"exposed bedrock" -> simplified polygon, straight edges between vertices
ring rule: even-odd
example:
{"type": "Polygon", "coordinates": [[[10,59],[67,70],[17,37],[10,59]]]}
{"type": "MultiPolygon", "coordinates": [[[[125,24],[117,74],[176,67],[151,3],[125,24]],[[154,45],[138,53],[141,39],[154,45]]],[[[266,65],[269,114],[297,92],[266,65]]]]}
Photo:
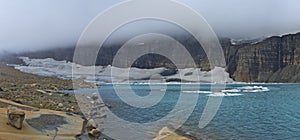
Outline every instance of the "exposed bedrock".
{"type": "Polygon", "coordinates": [[[300,33],[293,35],[287,35],[280,37],[273,37],[266,39],[261,42],[254,44],[246,44],[238,46],[230,46],[227,52],[227,63],[228,71],[233,78],[237,81],[250,82],[300,82],[300,76],[299,72],[300,68],[300,33]]]}

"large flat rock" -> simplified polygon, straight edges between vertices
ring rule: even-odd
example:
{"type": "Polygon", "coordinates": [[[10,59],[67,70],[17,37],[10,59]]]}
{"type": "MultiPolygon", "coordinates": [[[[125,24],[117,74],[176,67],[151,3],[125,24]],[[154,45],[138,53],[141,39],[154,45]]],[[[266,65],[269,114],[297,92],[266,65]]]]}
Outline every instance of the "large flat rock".
{"type": "Polygon", "coordinates": [[[28,111],[24,110],[26,116],[26,120],[30,120],[34,121],[30,123],[24,120],[23,127],[21,130],[15,128],[9,125],[6,125],[7,119],[6,112],[8,108],[0,108],[0,140],[22,140],[26,139],[35,140],[52,140],[54,136],[56,140],[70,140],[75,139],[75,136],[81,133],[82,128],[83,120],[80,116],[74,115],[71,116],[66,114],[65,112],[54,111],[50,110],[42,109],[39,111],[28,111]],[[55,119],[63,119],[64,122],[59,121],[55,119]],[[37,127],[39,123],[42,127],[37,127]]]}

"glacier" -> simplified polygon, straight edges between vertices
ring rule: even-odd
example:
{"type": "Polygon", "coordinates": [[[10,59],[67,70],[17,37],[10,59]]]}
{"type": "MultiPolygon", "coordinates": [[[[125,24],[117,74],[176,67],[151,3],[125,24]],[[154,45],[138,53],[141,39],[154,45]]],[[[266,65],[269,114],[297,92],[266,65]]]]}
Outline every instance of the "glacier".
{"type": "Polygon", "coordinates": [[[34,74],[47,77],[56,77],[64,79],[82,79],[88,82],[95,82],[99,84],[107,84],[116,83],[120,84],[124,83],[139,84],[144,84],[149,83],[156,84],[179,83],[233,83],[234,81],[229,76],[225,69],[220,67],[216,67],[210,71],[203,71],[199,68],[190,68],[178,69],[177,73],[171,75],[163,76],[163,72],[168,70],[168,68],[161,67],[161,68],[146,69],[134,68],[120,68],[108,65],[109,66],[84,66],[70,62],[64,61],[58,61],[51,58],[41,59],[33,59],[26,57],[20,57],[26,65],[10,65],[23,72],[34,74]]]}

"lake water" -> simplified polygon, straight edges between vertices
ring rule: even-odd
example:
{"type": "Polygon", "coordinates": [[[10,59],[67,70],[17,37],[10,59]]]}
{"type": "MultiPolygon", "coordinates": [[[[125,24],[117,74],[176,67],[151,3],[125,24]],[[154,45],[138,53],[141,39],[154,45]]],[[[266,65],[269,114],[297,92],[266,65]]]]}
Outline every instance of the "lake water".
{"type": "MultiPolygon", "coordinates": [[[[117,95],[115,89],[129,97],[133,95],[126,86],[121,85],[115,86],[107,84],[102,86],[99,90],[101,96],[104,101],[112,106],[111,111],[122,119],[133,122],[144,123],[150,122],[158,120],[168,114],[175,106],[181,94],[183,94],[191,98],[197,97],[198,101],[194,111],[189,118],[181,128],[181,129],[194,135],[200,139],[240,139],[247,140],[260,139],[267,140],[276,139],[280,140],[285,139],[300,139],[300,85],[296,84],[230,84],[226,86],[227,94],[217,93],[210,93],[211,85],[181,85],[177,84],[159,85],[150,86],[146,85],[132,85],[130,86],[136,95],[143,97],[147,96],[151,90],[156,95],[164,95],[158,104],[148,108],[139,108],[131,106],[123,102],[117,95]],[[201,129],[198,126],[199,120],[208,99],[209,98],[215,98],[224,96],[217,113],[213,119],[205,128],[201,129]]],[[[155,128],[151,134],[156,134],[159,128],[155,128]]]]}

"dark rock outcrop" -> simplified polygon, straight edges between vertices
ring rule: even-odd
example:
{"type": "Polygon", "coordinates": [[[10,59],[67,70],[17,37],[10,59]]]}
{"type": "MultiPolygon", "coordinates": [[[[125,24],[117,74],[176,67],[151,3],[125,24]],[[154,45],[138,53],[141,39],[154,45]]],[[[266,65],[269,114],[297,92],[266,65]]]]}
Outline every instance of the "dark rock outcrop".
{"type": "Polygon", "coordinates": [[[176,74],[178,71],[177,69],[167,69],[160,73],[161,76],[168,76],[176,74]]]}
{"type": "Polygon", "coordinates": [[[299,82],[300,80],[299,70],[300,66],[300,33],[292,35],[285,35],[281,37],[273,37],[266,39],[261,42],[254,44],[246,44],[239,46],[230,46],[230,48],[227,52],[227,62],[228,71],[233,78],[237,81],[250,82],[299,82]]]}

